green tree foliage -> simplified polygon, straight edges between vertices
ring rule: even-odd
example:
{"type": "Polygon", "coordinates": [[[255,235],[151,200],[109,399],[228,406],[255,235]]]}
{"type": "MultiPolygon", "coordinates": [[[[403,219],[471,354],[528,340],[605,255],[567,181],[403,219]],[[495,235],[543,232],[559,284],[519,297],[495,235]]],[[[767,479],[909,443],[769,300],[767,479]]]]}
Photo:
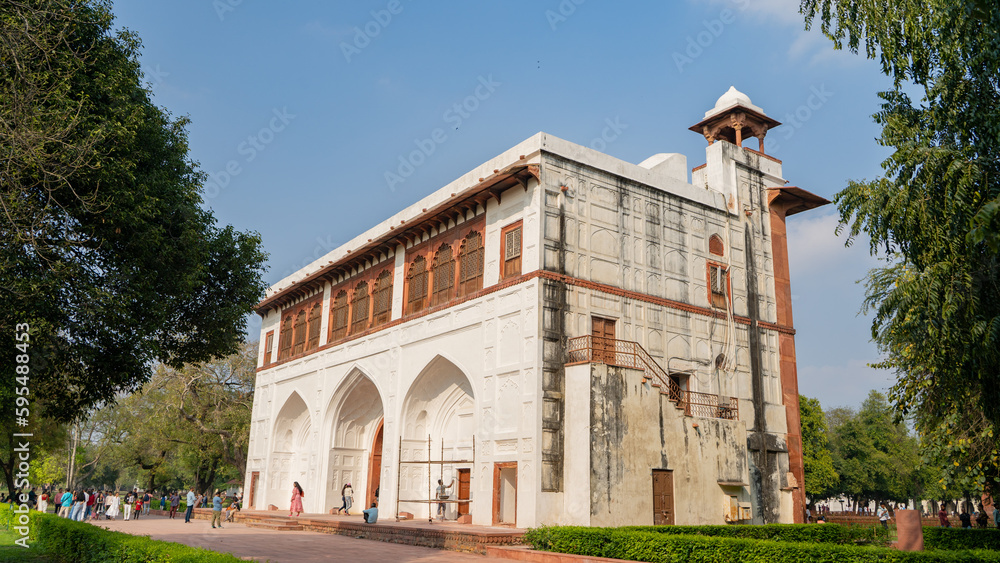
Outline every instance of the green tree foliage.
{"type": "Polygon", "coordinates": [[[996,430],[1000,421],[1000,139],[1000,4],[992,0],[906,0],[876,3],[857,0],[803,0],[800,7],[809,27],[816,19],[835,45],[879,60],[885,73],[894,79],[894,89],[879,94],[885,103],[874,118],[883,128],[879,143],[894,151],[883,164],[885,176],[869,181],[852,181],[836,198],[842,221],[852,238],[863,233],[870,238],[872,254],[883,253],[888,263],[868,275],[865,306],[874,312],[872,334],[886,358],[879,366],[896,371],[898,378],[891,395],[901,414],[914,416],[932,462],[949,468],[945,481],[973,484],[996,491],[1000,480],[996,430]],[[917,103],[905,92],[915,87],[923,96],[917,103]]]}
{"type": "Polygon", "coordinates": [[[840,479],[835,470],[829,446],[827,425],[822,408],[818,399],[800,396],[800,413],[805,482],[805,490],[807,495],[813,498],[824,498],[831,495],[840,479]]]}
{"type": "Polygon", "coordinates": [[[901,502],[920,497],[923,487],[917,439],[911,435],[905,425],[894,420],[886,396],[873,390],[857,412],[846,409],[830,409],[830,444],[834,468],[840,479],[838,485],[829,492],[837,495],[841,494],[859,501],[892,501],[901,502]]]}
{"type": "MultiPolygon", "coordinates": [[[[29,325],[32,413],[65,422],[148,381],[155,363],[176,367],[236,352],[244,334],[247,316],[263,293],[263,254],[258,234],[219,226],[200,196],[205,175],[189,157],[185,118],[175,119],[152,102],[139,65],[139,37],[126,30],[115,30],[109,3],[99,0],[13,0],[0,3],[0,329],[8,359],[0,363],[0,400],[10,405],[15,364],[13,360],[15,325],[29,325]]],[[[0,461],[9,487],[11,483],[12,457],[5,439],[0,461]]],[[[6,408],[0,419],[5,435],[11,433],[11,413],[6,408]]]]}
{"type": "Polygon", "coordinates": [[[231,479],[242,479],[246,468],[257,353],[256,342],[242,345],[238,352],[217,360],[174,369],[164,365],[157,366],[152,378],[139,391],[120,398],[114,406],[96,410],[83,424],[85,462],[81,463],[80,484],[97,486],[119,484],[130,488],[137,483],[148,490],[194,486],[200,492],[231,479]]]}

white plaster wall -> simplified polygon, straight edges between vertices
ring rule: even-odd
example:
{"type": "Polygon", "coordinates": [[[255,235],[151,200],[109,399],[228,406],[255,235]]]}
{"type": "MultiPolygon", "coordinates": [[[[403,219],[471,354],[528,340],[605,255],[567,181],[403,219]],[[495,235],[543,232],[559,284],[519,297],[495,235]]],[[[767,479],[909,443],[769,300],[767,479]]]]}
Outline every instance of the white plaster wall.
{"type": "MultiPolygon", "coordinates": [[[[307,467],[299,471],[300,483],[306,490],[305,511],[322,512],[339,503],[339,482],[334,489],[329,456],[333,435],[332,418],[338,392],[348,378],[359,372],[372,380],[380,394],[385,414],[380,503],[386,516],[395,514],[397,462],[404,400],[425,368],[442,358],[459,368],[468,378],[473,394],[473,423],[477,443],[475,465],[472,472],[473,522],[487,526],[492,523],[493,461],[516,461],[518,465],[518,525],[534,525],[536,479],[534,475],[538,429],[536,424],[537,322],[538,282],[532,280],[258,373],[248,471],[261,471],[262,486],[257,505],[273,504],[285,509],[290,497],[290,483],[275,482],[271,474],[280,468],[281,458],[269,444],[276,416],[293,392],[301,396],[308,407],[316,450],[309,453],[307,467]]],[[[356,505],[365,501],[368,452],[363,453],[354,483],[356,505]]],[[[471,443],[450,453],[471,456],[471,443]]],[[[427,445],[404,444],[412,456],[427,445]]],[[[440,456],[440,442],[434,439],[432,458],[440,456]]],[[[370,445],[374,431],[360,442],[370,445]]],[[[445,469],[454,473],[460,465],[445,469]]]]}

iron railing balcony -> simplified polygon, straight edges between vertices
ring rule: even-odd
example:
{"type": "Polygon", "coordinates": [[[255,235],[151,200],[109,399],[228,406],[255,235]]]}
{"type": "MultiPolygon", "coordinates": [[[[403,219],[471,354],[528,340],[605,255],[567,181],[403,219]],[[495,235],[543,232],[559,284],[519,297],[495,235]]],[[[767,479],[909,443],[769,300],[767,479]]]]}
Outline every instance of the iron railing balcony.
{"type": "Polygon", "coordinates": [[[610,366],[625,367],[645,371],[644,378],[650,380],[652,386],[660,388],[661,393],[667,394],[672,402],[688,416],[734,420],[738,420],[738,399],[734,397],[722,397],[717,395],[683,390],[641,345],[636,342],[589,335],[569,339],[567,365],[585,363],[603,363],[610,366]]]}

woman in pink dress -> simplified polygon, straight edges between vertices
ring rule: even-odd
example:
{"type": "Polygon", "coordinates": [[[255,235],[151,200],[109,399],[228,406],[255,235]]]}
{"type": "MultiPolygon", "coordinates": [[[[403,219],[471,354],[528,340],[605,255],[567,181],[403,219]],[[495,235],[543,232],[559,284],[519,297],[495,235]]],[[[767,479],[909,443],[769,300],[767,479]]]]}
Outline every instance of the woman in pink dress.
{"type": "Polygon", "coordinates": [[[303,512],[302,497],[304,496],[304,492],[298,482],[294,482],[293,487],[293,491],[289,516],[293,515],[297,516],[303,512]]]}

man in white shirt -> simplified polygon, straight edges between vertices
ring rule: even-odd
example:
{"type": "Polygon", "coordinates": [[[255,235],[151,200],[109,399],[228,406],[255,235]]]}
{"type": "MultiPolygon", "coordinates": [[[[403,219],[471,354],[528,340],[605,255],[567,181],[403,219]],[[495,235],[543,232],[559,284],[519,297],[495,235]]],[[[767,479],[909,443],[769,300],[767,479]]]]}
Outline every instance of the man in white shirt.
{"type": "Polygon", "coordinates": [[[194,505],[196,501],[196,496],[194,492],[193,487],[190,487],[186,497],[186,502],[187,506],[185,516],[185,523],[190,523],[191,518],[194,505]]]}

